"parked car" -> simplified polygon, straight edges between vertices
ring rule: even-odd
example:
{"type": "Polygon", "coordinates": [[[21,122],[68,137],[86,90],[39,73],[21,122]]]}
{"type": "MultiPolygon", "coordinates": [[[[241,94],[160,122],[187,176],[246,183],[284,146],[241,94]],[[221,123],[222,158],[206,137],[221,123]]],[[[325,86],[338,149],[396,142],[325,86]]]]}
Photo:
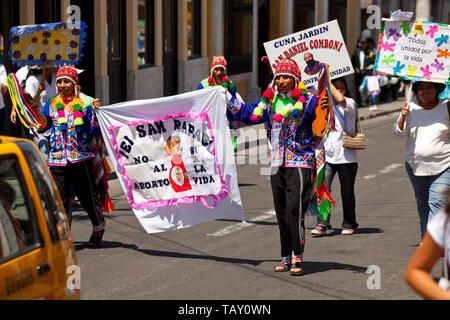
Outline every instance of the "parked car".
{"type": "Polygon", "coordinates": [[[80,299],[79,280],[79,274],[74,246],[67,217],[53,178],[35,144],[29,140],[0,136],[0,299],[80,299]]]}

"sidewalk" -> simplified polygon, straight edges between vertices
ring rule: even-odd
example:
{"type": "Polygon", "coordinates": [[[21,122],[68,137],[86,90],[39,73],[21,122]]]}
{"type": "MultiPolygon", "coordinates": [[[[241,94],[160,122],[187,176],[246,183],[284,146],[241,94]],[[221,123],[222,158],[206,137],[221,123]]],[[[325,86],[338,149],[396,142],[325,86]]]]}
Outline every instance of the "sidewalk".
{"type": "Polygon", "coordinates": [[[370,111],[368,106],[366,107],[359,107],[358,111],[359,113],[360,119],[361,121],[388,114],[393,113],[397,113],[399,114],[403,106],[406,101],[405,97],[401,97],[396,100],[396,101],[380,104],[378,104],[378,110],[374,111],[370,111]]]}

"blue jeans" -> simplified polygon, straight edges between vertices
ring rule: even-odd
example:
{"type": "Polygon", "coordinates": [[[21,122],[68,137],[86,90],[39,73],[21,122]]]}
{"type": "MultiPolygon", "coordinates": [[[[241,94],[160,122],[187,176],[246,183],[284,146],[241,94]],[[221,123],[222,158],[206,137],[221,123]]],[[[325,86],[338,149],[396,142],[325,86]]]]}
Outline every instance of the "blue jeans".
{"type": "Polygon", "coordinates": [[[377,95],[375,94],[369,94],[369,105],[372,106],[376,105],[377,103],[377,95]]]}
{"type": "Polygon", "coordinates": [[[431,176],[415,176],[410,165],[406,162],[406,170],[408,174],[414,190],[420,222],[421,236],[423,237],[426,231],[428,221],[438,212],[440,208],[444,207],[446,203],[446,197],[445,192],[450,186],[450,168],[448,168],[439,174],[431,176]]]}

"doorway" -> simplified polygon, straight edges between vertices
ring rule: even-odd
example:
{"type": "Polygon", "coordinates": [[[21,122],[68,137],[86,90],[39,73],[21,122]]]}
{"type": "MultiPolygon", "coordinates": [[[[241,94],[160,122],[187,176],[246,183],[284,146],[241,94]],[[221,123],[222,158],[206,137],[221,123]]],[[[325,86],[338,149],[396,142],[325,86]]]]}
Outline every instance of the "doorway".
{"type": "Polygon", "coordinates": [[[125,19],[125,0],[108,0],[107,25],[107,36],[108,58],[109,91],[110,104],[126,101],[127,99],[127,90],[126,55],[126,47],[125,30],[126,26],[125,19]]]}
{"type": "MultiPolygon", "coordinates": [[[[71,0],[71,5],[75,5],[80,7],[81,15],[81,21],[85,22],[87,26],[85,43],[82,50],[83,56],[76,66],[77,70],[82,68],[83,72],[79,74],[79,80],[82,92],[90,96],[95,97],[95,66],[94,27],[94,5],[93,1],[75,0],[71,0]]],[[[61,20],[65,20],[65,18],[61,20]]]]}
{"type": "Polygon", "coordinates": [[[174,95],[178,93],[178,67],[177,44],[177,5],[175,0],[167,0],[163,2],[163,46],[164,88],[164,96],[174,95]]]}

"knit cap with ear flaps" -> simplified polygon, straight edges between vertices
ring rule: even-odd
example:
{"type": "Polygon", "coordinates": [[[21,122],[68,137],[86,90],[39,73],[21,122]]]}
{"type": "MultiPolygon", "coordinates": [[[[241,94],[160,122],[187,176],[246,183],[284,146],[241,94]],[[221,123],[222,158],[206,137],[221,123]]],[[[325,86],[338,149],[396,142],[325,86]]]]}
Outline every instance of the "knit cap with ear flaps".
{"type": "Polygon", "coordinates": [[[212,76],[212,72],[215,68],[219,67],[223,67],[226,75],[227,69],[227,63],[225,58],[223,57],[225,56],[214,56],[212,60],[210,69],[211,73],[211,77],[212,76]]]}
{"type": "Polygon", "coordinates": [[[75,86],[79,84],[79,79],[77,70],[73,67],[67,66],[63,66],[65,67],[61,67],[58,71],[56,77],[57,81],[58,79],[65,78],[71,80],[74,84],[75,86]]]}
{"type": "Polygon", "coordinates": [[[299,68],[297,64],[294,60],[290,59],[285,59],[281,61],[280,61],[275,68],[274,77],[276,77],[280,75],[286,75],[291,76],[295,78],[297,82],[301,81],[301,73],[299,68]]]}

